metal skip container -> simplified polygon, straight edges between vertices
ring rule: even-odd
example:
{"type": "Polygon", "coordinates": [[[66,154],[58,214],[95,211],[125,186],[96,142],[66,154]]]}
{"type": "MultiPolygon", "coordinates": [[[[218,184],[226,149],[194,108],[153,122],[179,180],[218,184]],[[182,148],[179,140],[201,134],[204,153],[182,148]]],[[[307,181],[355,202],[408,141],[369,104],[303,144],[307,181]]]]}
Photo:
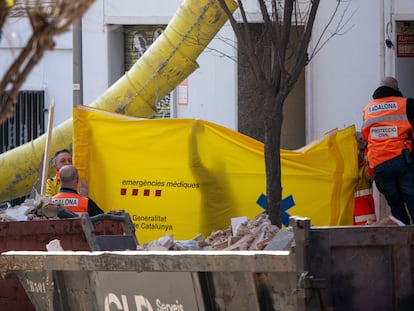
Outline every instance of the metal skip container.
{"type": "MultiPolygon", "coordinates": [[[[145,310],[252,310],[266,310],[261,304],[271,303],[269,300],[260,301],[261,294],[256,289],[276,287],[279,283],[283,288],[278,291],[285,291],[283,296],[281,292],[276,296],[294,298],[289,294],[292,284],[280,281],[278,274],[289,274],[293,272],[291,258],[288,251],[273,252],[251,251],[230,252],[218,251],[166,251],[80,252],[67,251],[63,252],[7,252],[1,256],[0,268],[4,271],[14,271],[18,277],[37,310],[145,310]]],[[[296,278],[292,275],[293,283],[296,278]]],[[[283,304],[287,303],[285,298],[283,304]]]]}
{"type": "Polygon", "coordinates": [[[414,227],[381,226],[347,227],[311,227],[309,219],[291,218],[290,225],[294,233],[294,242],[289,251],[165,251],[75,252],[71,251],[55,252],[5,252],[0,257],[0,269],[4,276],[17,276],[22,284],[37,310],[126,310],[131,311],[174,310],[273,310],[294,311],[333,310],[337,311],[404,310],[414,310],[414,264],[413,259],[414,227]]]}
{"type": "MultiPolygon", "coordinates": [[[[104,214],[92,217],[84,215],[82,217],[69,219],[47,219],[28,221],[14,221],[0,222],[0,251],[4,252],[13,250],[18,251],[28,250],[35,251],[45,251],[48,243],[53,240],[58,239],[63,249],[74,250],[90,250],[103,249],[102,245],[106,246],[113,239],[118,237],[129,238],[124,234],[129,233],[132,235],[129,215],[127,213],[120,215],[114,215],[104,214]]],[[[35,306],[33,305],[21,283],[17,278],[0,278],[0,310],[6,310],[17,311],[24,310],[26,311],[35,310],[35,306]]],[[[120,244],[120,239],[118,239],[118,244],[120,244]]]]}

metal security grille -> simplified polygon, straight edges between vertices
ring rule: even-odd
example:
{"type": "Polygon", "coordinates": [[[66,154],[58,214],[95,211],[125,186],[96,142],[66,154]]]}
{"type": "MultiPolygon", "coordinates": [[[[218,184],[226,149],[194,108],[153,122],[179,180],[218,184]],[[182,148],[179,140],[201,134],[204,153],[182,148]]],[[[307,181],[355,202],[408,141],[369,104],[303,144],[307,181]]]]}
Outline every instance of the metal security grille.
{"type": "MultiPolygon", "coordinates": [[[[14,108],[15,110],[14,117],[7,120],[7,121],[0,125],[0,153],[2,153],[24,144],[40,136],[45,133],[45,111],[44,107],[45,97],[44,91],[21,91],[18,96],[18,100],[14,108]]],[[[9,202],[12,206],[20,204],[28,197],[17,198],[9,202]]]]}
{"type": "Polygon", "coordinates": [[[0,131],[0,153],[5,152],[32,140],[45,133],[45,113],[44,106],[45,98],[44,91],[21,91],[19,93],[18,100],[15,106],[15,110],[14,117],[1,124],[0,131]]]}
{"type": "Polygon", "coordinates": [[[15,0],[12,7],[10,8],[9,15],[11,17],[25,17],[27,16],[27,12],[31,11],[35,8],[43,7],[43,11],[47,12],[53,10],[56,6],[56,0],[44,0],[40,1],[36,0],[15,0]]]}

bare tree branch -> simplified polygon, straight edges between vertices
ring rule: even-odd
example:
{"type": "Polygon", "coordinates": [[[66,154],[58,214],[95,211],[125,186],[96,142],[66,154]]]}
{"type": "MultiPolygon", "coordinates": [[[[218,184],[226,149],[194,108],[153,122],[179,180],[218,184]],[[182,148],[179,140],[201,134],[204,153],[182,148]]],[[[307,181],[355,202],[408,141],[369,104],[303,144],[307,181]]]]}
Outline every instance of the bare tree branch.
{"type": "Polygon", "coordinates": [[[347,26],[354,15],[356,11],[352,12],[347,18],[348,19],[344,20],[346,15],[347,16],[350,3],[349,2],[347,8],[343,12],[337,24],[336,23],[335,31],[331,32],[329,36],[325,39],[325,35],[329,30],[330,26],[333,24],[334,20],[338,13],[339,7],[342,2],[338,1],[332,14],[328,22],[325,26],[323,31],[319,36],[313,49],[309,56],[308,61],[315,57],[324,46],[329,42],[331,38],[338,35],[342,35],[346,33],[353,28],[352,24],[348,29],[342,30],[347,26]]]}
{"type": "Polygon", "coordinates": [[[242,2],[238,0],[239,8],[242,18],[244,26],[240,25],[233,16],[225,1],[226,0],[218,0],[221,6],[228,17],[236,36],[239,45],[247,47],[243,49],[245,52],[257,81],[262,81],[266,79],[266,78],[262,70],[256,54],[255,54],[253,46],[252,39],[250,35],[250,31],[247,25],[249,24],[242,2]]]}
{"type": "Polygon", "coordinates": [[[308,61],[307,52],[312,32],[315,20],[319,5],[320,0],[313,0],[312,3],[311,10],[308,17],[305,26],[304,24],[305,29],[298,48],[296,49],[298,52],[296,60],[294,63],[297,64],[296,68],[292,71],[292,75],[290,83],[291,83],[291,88],[297,80],[301,72],[308,61]]]}
{"type": "MultiPolygon", "coordinates": [[[[280,140],[283,118],[283,106],[287,97],[294,87],[305,67],[309,61],[308,50],[317,13],[319,8],[320,0],[306,0],[302,1],[292,0],[256,0],[262,16],[262,34],[260,38],[262,53],[264,59],[261,63],[250,33],[248,17],[242,5],[242,0],[238,0],[241,22],[237,22],[228,9],[224,0],[218,0],[229,19],[238,41],[238,48],[242,50],[247,57],[251,70],[254,74],[258,83],[258,97],[261,102],[257,104],[264,117],[259,120],[263,120],[265,151],[266,183],[267,205],[270,220],[274,225],[281,226],[281,204],[282,196],[280,154],[280,140]],[[269,54],[266,50],[269,46],[271,50],[269,54]]],[[[337,35],[344,30],[345,12],[332,35],[337,35]]],[[[324,38],[320,38],[317,42],[315,53],[326,43],[321,43],[324,38]]],[[[322,37],[334,20],[333,16],[325,30],[322,37]]],[[[337,15],[338,9],[332,14],[337,15]]]]}
{"type": "MultiPolygon", "coordinates": [[[[56,0],[54,4],[46,7],[41,5],[40,0],[33,7],[27,8],[27,13],[33,32],[25,47],[14,61],[0,82],[0,92],[3,96],[0,106],[0,125],[8,118],[12,117],[18,93],[22,85],[33,68],[40,60],[43,56],[45,51],[53,49],[54,45],[53,38],[57,35],[67,31],[71,25],[79,19],[86,11],[95,0],[86,0],[72,1],[56,0]]],[[[6,0],[0,0],[0,5],[4,5],[6,0]]]]}

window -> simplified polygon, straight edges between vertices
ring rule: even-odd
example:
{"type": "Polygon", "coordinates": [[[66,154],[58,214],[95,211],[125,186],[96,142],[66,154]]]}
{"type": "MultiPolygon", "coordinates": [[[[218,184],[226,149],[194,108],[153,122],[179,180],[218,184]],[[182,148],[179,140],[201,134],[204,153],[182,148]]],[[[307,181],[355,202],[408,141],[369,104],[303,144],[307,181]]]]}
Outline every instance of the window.
{"type": "Polygon", "coordinates": [[[0,153],[2,153],[24,144],[36,138],[45,133],[45,123],[44,106],[45,98],[44,91],[21,91],[18,96],[18,100],[14,108],[15,110],[14,117],[9,119],[1,125],[0,146],[0,153]]]}
{"type": "MultiPolygon", "coordinates": [[[[18,100],[14,107],[14,117],[7,120],[7,121],[0,125],[0,153],[3,153],[33,140],[45,133],[45,113],[44,106],[45,98],[44,91],[21,91],[18,96],[18,100]]],[[[11,206],[20,205],[27,197],[21,197],[10,201],[11,206]]]]}

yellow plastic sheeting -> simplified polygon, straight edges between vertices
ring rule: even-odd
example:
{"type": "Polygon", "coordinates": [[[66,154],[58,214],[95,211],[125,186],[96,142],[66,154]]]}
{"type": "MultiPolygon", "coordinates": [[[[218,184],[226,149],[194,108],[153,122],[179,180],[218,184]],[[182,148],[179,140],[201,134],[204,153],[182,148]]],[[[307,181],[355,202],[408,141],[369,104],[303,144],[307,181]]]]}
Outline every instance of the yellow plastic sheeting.
{"type": "MultiPolygon", "coordinates": [[[[130,70],[91,104],[92,106],[137,117],[148,117],[154,113],[156,102],[167,94],[198,67],[196,59],[227,20],[217,1],[207,0],[185,0],[175,14],[165,30],[166,34],[160,36],[130,70]]],[[[30,192],[36,180],[38,167],[41,163],[45,145],[46,135],[42,136],[13,150],[0,154],[0,202],[26,195],[30,192]]],[[[51,154],[62,148],[70,148],[72,141],[72,118],[53,129],[51,154]]],[[[227,0],[230,9],[235,10],[237,4],[232,0],[227,0]]],[[[50,177],[53,173],[53,169],[49,169],[50,177]]]]}
{"type": "MultiPolygon", "coordinates": [[[[232,217],[245,216],[252,218],[263,211],[262,201],[265,190],[265,173],[263,147],[262,143],[239,133],[206,121],[189,119],[175,119],[141,120],[108,113],[87,107],[74,108],[74,134],[75,164],[79,169],[82,178],[87,178],[90,186],[90,195],[105,211],[123,209],[130,213],[137,231],[137,236],[141,244],[172,233],[176,239],[190,239],[199,233],[207,235],[216,230],[227,228],[232,217]]],[[[284,218],[294,215],[310,217],[314,225],[341,225],[352,224],[354,186],[357,178],[357,158],[353,127],[340,131],[334,131],[322,140],[299,151],[282,151],[282,178],[284,202],[284,218]]]]}
{"type": "MultiPolygon", "coordinates": [[[[281,150],[282,180],[284,200],[291,195],[295,205],[287,211],[291,215],[295,215],[309,217],[315,226],[353,225],[354,199],[354,194],[358,176],[357,147],[355,137],[355,125],[341,130],[334,129],[313,142],[300,149],[293,151],[281,150]]],[[[289,208],[285,205],[284,209],[289,208]]]]}

